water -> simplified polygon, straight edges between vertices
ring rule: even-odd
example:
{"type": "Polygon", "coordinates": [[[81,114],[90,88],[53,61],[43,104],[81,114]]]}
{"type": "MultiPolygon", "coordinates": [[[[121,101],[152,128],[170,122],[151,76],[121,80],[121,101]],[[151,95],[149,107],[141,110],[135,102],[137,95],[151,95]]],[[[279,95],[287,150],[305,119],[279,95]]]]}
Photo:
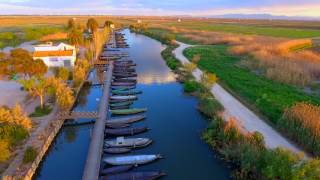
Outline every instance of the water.
{"type": "MultiPolygon", "coordinates": [[[[164,170],[168,175],[161,179],[174,180],[196,180],[229,179],[230,172],[222,161],[216,158],[214,153],[206,143],[202,141],[200,137],[207,124],[206,119],[196,110],[197,100],[193,97],[184,94],[181,85],[175,81],[174,75],[167,67],[160,54],[161,50],[165,47],[158,42],[145,36],[133,34],[126,30],[125,32],[130,48],[125,50],[129,52],[131,58],[137,63],[138,83],[137,89],[142,90],[143,94],[139,96],[139,100],[135,102],[134,107],[148,107],[147,120],[134,124],[134,126],[148,126],[151,130],[135,137],[146,137],[154,139],[154,143],[146,148],[133,151],[133,154],[160,154],[165,158],[152,163],[136,168],[136,170],[164,170]]],[[[37,179],[79,179],[81,178],[88,149],[91,125],[76,127],[66,127],[61,130],[55,142],[50,149],[39,170],[37,179]]],[[[90,89],[87,96],[84,99],[88,101],[81,106],[77,106],[76,109],[86,110],[91,110],[97,107],[96,98],[100,97],[101,93],[101,89],[90,89]]]]}

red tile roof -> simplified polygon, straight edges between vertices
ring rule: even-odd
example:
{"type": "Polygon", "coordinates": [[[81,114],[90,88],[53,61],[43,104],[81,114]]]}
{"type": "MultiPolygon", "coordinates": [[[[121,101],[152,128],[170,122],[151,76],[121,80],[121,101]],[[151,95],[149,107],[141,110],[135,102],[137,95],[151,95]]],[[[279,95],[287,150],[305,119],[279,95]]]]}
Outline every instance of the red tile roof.
{"type": "Polygon", "coordinates": [[[60,51],[35,51],[33,54],[34,57],[43,57],[58,56],[72,56],[73,54],[73,50],[62,50],[60,51]]]}

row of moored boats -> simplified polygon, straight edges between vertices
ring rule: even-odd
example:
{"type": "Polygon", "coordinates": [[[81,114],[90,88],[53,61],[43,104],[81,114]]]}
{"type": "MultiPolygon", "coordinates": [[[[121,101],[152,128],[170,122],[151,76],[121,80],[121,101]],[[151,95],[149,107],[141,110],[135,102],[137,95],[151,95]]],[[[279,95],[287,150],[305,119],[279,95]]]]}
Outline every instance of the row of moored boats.
{"type": "Polygon", "coordinates": [[[101,60],[112,60],[114,65],[111,87],[111,93],[109,101],[109,108],[112,116],[106,122],[105,136],[103,166],[100,172],[102,179],[115,180],[150,180],[159,178],[165,175],[163,172],[157,170],[151,171],[138,171],[137,167],[154,161],[163,158],[158,154],[152,154],[132,155],[128,154],[139,148],[145,148],[153,143],[151,138],[143,138],[129,137],[134,135],[143,133],[149,130],[147,127],[132,127],[134,123],[144,120],[146,117],[145,113],[148,108],[132,108],[134,101],[138,99],[138,95],[143,93],[142,91],[136,90],[137,78],[137,74],[135,68],[136,64],[131,60],[124,59],[125,56],[119,56],[127,53],[122,52],[119,48],[126,48],[130,46],[125,43],[124,35],[116,31],[115,35],[116,45],[112,44],[106,44],[104,56],[101,60]]]}

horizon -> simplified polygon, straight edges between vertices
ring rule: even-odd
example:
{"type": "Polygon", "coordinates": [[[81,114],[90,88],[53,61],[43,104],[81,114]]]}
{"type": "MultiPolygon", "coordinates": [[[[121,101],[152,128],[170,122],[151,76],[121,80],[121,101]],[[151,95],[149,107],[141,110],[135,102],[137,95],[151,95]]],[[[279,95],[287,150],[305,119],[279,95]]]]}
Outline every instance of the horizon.
{"type": "Polygon", "coordinates": [[[109,1],[97,0],[90,1],[86,0],[80,0],[75,4],[70,0],[59,0],[52,2],[46,0],[42,1],[32,0],[0,0],[0,15],[112,15],[117,16],[121,15],[126,16],[190,16],[197,17],[220,16],[233,14],[234,15],[260,15],[285,16],[289,18],[298,17],[302,17],[314,19],[320,18],[320,2],[316,0],[309,0],[305,1],[299,0],[284,0],[280,1],[270,0],[263,0],[258,2],[250,0],[239,2],[232,0],[201,0],[197,2],[190,1],[190,0],[181,2],[179,0],[155,2],[146,0],[122,0],[118,1],[110,0],[109,1]]]}

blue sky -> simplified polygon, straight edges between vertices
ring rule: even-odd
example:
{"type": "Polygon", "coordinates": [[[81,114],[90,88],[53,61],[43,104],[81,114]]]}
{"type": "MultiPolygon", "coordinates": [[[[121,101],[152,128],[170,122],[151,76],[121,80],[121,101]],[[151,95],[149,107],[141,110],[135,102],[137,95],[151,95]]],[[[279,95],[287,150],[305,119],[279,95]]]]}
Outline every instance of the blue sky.
{"type": "Polygon", "coordinates": [[[276,15],[299,16],[313,16],[320,17],[320,0],[0,0],[0,14],[100,14],[123,15],[192,15],[196,16],[211,15],[215,15],[235,13],[253,14],[260,13],[267,13],[276,15]]]}

